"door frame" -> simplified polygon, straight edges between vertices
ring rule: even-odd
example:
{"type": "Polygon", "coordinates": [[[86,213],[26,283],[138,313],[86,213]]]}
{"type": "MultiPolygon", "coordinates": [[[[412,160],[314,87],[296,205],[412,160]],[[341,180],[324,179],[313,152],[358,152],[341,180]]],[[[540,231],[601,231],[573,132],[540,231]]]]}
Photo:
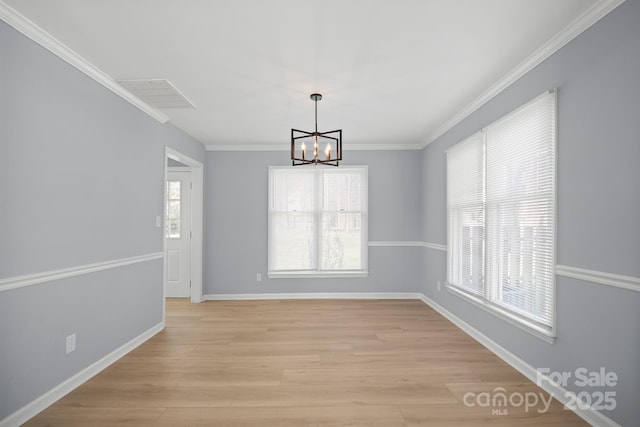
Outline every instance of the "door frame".
{"type": "Polygon", "coordinates": [[[166,205],[167,201],[166,188],[168,176],[168,159],[173,159],[186,165],[190,168],[192,185],[191,202],[191,219],[192,237],[190,243],[191,254],[190,265],[190,275],[191,279],[190,300],[193,303],[199,303],[204,300],[203,295],[203,207],[204,203],[203,196],[203,189],[204,171],[203,164],[180,152],[165,145],[164,168],[163,203],[163,226],[162,230],[163,244],[163,278],[162,282],[163,310],[163,321],[165,321],[166,307],[166,299],[165,292],[167,267],[166,250],[165,226],[166,222],[166,205]]]}

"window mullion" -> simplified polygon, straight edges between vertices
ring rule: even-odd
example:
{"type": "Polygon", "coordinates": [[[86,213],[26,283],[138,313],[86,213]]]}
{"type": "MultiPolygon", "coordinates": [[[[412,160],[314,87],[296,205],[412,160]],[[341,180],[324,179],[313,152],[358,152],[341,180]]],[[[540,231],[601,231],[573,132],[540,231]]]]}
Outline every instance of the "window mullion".
{"type": "Polygon", "coordinates": [[[487,206],[487,150],[487,128],[481,130],[482,140],[482,157],[481,161],[482,173],[482,197],[481,195],[483,214],[483,232],[482,253],[483,259],[482,274],[481,274],[483,282],[483,298],[488,301],[491,299],[493,289],[492,270],[487,250],[488,246],[487,241],[491,239],[490,224],[490,220],[488,223],[487,206]]]}
{"type": "Polygon", "coordinates": [[[316,195],[314,202],[315,203],[314,210],[314,224],[316,233],[315,244],[315,267],[317,271],[322,271],[323,259],[322,255],[324,250],[322,239],[323,235],[322,228],[324,193],[324,175],[322,169],[317,169],[317,167],[314,175],[316,181],[315,183],[316,195]]]}

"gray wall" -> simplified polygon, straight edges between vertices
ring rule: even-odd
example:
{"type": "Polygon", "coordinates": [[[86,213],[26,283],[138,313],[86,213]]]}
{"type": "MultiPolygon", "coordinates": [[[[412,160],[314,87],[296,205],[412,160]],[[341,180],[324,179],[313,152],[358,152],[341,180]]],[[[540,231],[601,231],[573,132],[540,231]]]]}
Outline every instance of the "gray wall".
{"type": "MultiPolygon", "coordinates": [[[[558,87],[558,153],[557,264],[636,277],[640,277],[640,191],[638,187],[640,180],[640,91],[640,1],[627,1],[614,11],[426,148],[423,152],[423,240],[446,244],[445,179],[445,157],[444,150],[544,91],[554,87],[558,87]]],[[[446,253],[425,249],[422,256],[424,279],[422,290],[429,297],[536,368],[549,368],[554,371],[573,371],[580,366],[596,371],[600,366],[617,373],[620,379],[616,391],[617,409],[604,414],[625,426],[637,425],[640,415],[639,399],[640,395],[640,293],[557,276],[557,342],[551,345],[489,314],[445,291],[436,291],[436,281],[445,279],[446,253]]],[[[569,382],[569,388],[578,389],[569,382]]]]}
{"type": "MultiPolygon", "coordinates": [[[[369,277],[348,279],[267,279],[267,181],[268,165],[290,165],[287,151],[275,152],[208,152],[205,173],[205,294],[281,293],[330,292],[414,292],[418,291],[421,248],[416,247],[369,247],[369,277]],[[256,273],[263,273],[263,282],[256,282],[256,273]]],[[[420,220],[420,157],[416,151],[350,151],[344,154],[346,164],[363,164],[369,167],[369,241],[414,241],[419,238],[420,220]]]]}
{"type": "MultiPolygon", "coordinates": [[[[161,252],[163,247],[161,228],[155,227],[155,216],[163,214],[164,146],[168,145],[204,163],[204,146],[170,124],[161,124],[0,21],[0,237],[0,279],[161,252]]],[[[162,260],[147,262],[0,292],[0,420],[142,333],[162,322],[162,260]],[[77,350],[65,357],[65,336],[77,333],[77,350]]]]}

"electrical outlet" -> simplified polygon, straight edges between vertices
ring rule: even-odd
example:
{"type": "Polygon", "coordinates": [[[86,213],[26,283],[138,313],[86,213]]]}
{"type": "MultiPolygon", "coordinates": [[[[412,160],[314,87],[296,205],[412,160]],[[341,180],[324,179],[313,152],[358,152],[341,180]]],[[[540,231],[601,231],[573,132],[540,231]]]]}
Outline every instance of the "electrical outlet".
{"type": "Polygon", "coordinates": [[[160,228],[162,223],[162,219],[161,216],[156,216],[156,224],[155,224],[157,228],[160,228]]]}
{"type": "Polygon", "coordinates": [[[261,280],[262,282],[262,275],[259,273],[257,273],[256,276],[256,281],[260,282],[261,280]]]}
{"type": "Polygon", "coordinates": [[[66,337],[66,354],[68,354],[76,350],[76,335],[75,333],[66,337]]]}
{"type": "Polygon", "coordinates": [[[442,287],[442,285],[441,281],[438,280],[437,283],[437,290],[440,291],[442,287]]]}

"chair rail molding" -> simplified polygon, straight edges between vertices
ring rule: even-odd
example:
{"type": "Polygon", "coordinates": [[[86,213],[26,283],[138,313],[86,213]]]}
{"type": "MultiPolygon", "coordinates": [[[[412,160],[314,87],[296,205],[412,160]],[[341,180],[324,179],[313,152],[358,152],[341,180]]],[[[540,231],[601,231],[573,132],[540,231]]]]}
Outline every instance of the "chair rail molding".
{"type": "Polygon", "coordinates": [[[633,291],[640,292],[640,278],[633,277],[598,271],[591,270],[563,265],[556,265],[555,270],[556,275],[578,279],[591,282],[633,291]]]}
{"type": "Polygon", "coordinates": [[[130,265],[164,258],[162,251],[138,256],[77,266],[61,269],[31,274],[6,278],[0,280],[0,292],[42,283],[81,275],[130,265]]]}

